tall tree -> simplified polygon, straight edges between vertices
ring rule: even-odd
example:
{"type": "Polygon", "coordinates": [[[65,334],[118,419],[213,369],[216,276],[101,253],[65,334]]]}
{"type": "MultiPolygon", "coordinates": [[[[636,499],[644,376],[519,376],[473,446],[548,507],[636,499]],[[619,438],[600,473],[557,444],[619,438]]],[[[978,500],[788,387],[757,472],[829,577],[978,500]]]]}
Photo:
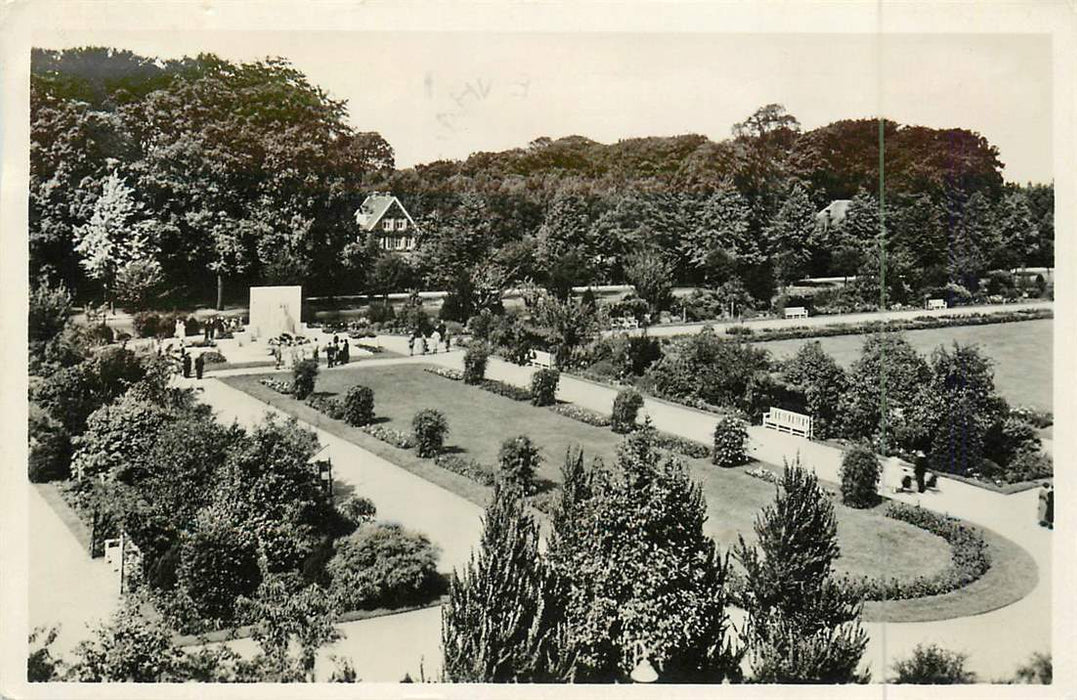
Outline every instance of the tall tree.
{"type": "Polygon", "coordinates": [[[448,604],[443,608],[442,645],[444,657],[443,672],[447,681],[480,683],[531,682],[558,682],[564,680],[567,669],[564,664],[565,624],[560,607],[561,590],[540,558],[538,524],[526,511],[522,494],[515,485],[499,483],[486,510],[479,550],[474,552],[463,571],[454,575],[450,583],[448,604]]]}
{"type": "Polygon", "coordinates": [[[833,506],[813,475],[797,463],[786,465],[773,505],[765,507],[754,524],[758,543],[750,547],[741,536],[735,555],[745,569],[745,586],[742,601],[748,614],[746,637],[754,680],[763,683],[846,683],[867,681],[857,670],[868,640],[860,624],[861,602],[833,576],[833,563],[840,553],[833,506]]]}
{"type": "Polygon", "coordinates": [[[770,220],[765,231],[765,237],[774,272],[775,279],[783,286],[801,278],[807,271],[807,264],[810,258],[810,245],[815,228],[815,209],[804,186],[799,183],[794,183],[776,213],[770,220]]]}
{"type": "MultiPolygon", "coordinates": [[[[574,681],[605,682],[625,680],[635,667],[647,659],[665,680],[677,682],[716,682],[739,674],[739,657],[727,635],[726,598],[726,565],[702,529],[706,509],[699,486],[692,482],[683,463],[657,447],[655,430],[648,426],[626,437],[620,446],[613,471],[595,468],[585,477],[587,483],[567,486],[547,552],[553,571],[569,585],[564,610],[568,622],[574,681]]],[[[572,468],[574,483],[584,478],[572,468]]]]}
{"type": "Polygon", "coordinates": [[[989,244],[994,224],[991,204],[987,197],[980,192],[973,193],[959,210],[959,218],[951,233],[948,262],[948,268],[951,281],[974,293],[978,289],[980,279],[986,271],[989,263],[985,249],[989,244]]]}

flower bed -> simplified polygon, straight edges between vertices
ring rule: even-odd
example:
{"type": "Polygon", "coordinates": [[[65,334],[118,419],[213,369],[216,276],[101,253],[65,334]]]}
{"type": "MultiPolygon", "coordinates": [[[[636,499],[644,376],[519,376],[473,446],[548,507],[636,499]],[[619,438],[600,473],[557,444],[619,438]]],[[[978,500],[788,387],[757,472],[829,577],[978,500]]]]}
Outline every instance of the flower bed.
{"type": "Polygon", "coordinates": [[[333,419],[338,420],[342,419],[344,414],[344,409],[343,402],[339,399],[335,397],[312,394],[306,399],[305,403],[309,406],[333,419]]]}
{"type": "Polygon", "coordinates": [[[547,407],[552,411],[561,415],[586,424],[598,427],[609,427],[611,423],[610,419],[602,414],[570,403],[556,404],[547,407]]]}
{"type": "Polygon", "coordinates": [[[202,353],[201,357],[206,364],[216,364],[223,363],[227,361],[226,357],[218,351],[213,350],[202,353]]]}
{"type": "Polygon", "coordinates": [[[270,378],[263,378],[259,380],[261,384],[281,394],[292,394],[292,386],[290,382],[286,382],[270,378]]]}
{"type": "Polygon", "coordinates": [[[760,467],[746,470],[745,473],[750,476],[775,484],[779,483],[781,479],[780,475],[768,469],[760,467]]]}
{"type": "Polygon", "coordinates": [[[531,393],[529,389],[520,387],[497,380],[489,379],[484,379],[477,385],[481,388],[492,393],[518,401],[531,401],[531,393]]]}
{"type": "Polygon", "coordinates": [[[919,507],[898,503],[892,503],[887,507],[886,516],[906,522],[945,539],[951,546],[951,565],[943,571],[931,577],[919,576],[914,579],[904,581],[894,578],[887,580],[864,577],[850,581],[866,600],[895,600],[916,598],[947,593],[968,585],[983,576],[991,566],[986,544],[980,531],[961,524],[958,520],[919,507]]]}
{"type": "Polygon", "coordinates": [[[700,459],[704,459],[711,456],[711,448],[702,443],[660,431],[656,435],[657,439],[658,447],[681,454],[686,457],[700,459]]]}
{"type": "Polygon", "coordinates": [[[439,454],[433,461],[440,467],[461,475],[487,486],[492,486],[495,481],[495,474],[492,469],[474,460],[465,458],[450,454],[439,454]]]}
{"type": "Polygon", "coordinates": [[[458,370],[436,366],[434,367],[423,367],[424,371],[448,379],[456,381],[461,381],[463,378],[463,373],[458,370]]]}
{"type": "Polygon", "coordinates": [[[368,425],[360,428],[365,432],[382,441],[401,449],[409,449],[415,446],[413,438],[409,435],[400,431],[376,425],[368,425]]]}

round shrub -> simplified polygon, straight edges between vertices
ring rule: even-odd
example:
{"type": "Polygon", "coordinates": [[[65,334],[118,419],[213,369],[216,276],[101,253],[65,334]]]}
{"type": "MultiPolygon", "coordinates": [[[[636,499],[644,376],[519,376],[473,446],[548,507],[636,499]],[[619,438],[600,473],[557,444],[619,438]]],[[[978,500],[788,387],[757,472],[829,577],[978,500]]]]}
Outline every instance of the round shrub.
{"type": "Polygon", "coordinates": [[[443,447],[445,438],[448,433],[448,424],[446,418],[440,411],[433,409],[423,409],[415,414],[412,424],[415,443],[419,457],[432,457],[437,455],[443,447]]]}
{"type": "Polygon", "coordinates": [[[556,393],[559,382],[560,372],[554,369],[541,369],[532,376],[531,383],[531,401],[533,405],[540,406],[544,406],[553,405],[556,401],[556,393]]]}
{"type": "Polygon", "coordinates": [[[644,403],[643,397],[636,389],[628,388],[619,392],[614,400],[611,419],[611,429],[617,433],[629,433],[635,429],[637,416],[644,403]]]}
{"type": "Polygon", "coordinates": [[[746,445],[748,435],[745,422],[737,416],[727,414],[721,417],[716,424],[713,436],[713,451],[712,460],[715,465],[725,468],[738,466],[747,462],[746,445]]]}
{"type": "Polygon", "coordinates": [[[86,330],[86,336],[89,342],[94,345],[103,344],[110,344],[114,342],[115,338],[114,330],[105,323],[93,325],[86,330]]]}
{"type": "Polygon", "coordinates": [[[855,508],[868,508],[874,506],[878,499],[877,488],[881,473],[881,466],[874,452],[866,446],[858,445],[846,452],[843,457],[841,468],[841,486],[842,500],[845,505],[855,508]]]}
{"type": "Polygon", "coordinates": [[[368,425],[374,420],[374,393],[372,389],[363,385],[352,386],[347,392],[344,401],[344,418],[349,425],[356,426],[368,425]]]}
{"type": "Polygon", "coordinates": [[[542,460],[538,448],[527,435],[522,435],[508,439],[502,443],[499,453],[499,477],[505,482],[520,488],[524,494],[531,494],[534,490],[535,473],[542,460]]]}
{"type": "Polygon", "coordinates": [[[194,530],[183,538],[177,575],[179,584],[188,594],[203,618],[228,621],[233,618],[236,598],[241,595],[249,596],[256,590],[261,580],[258,548],[254,537],[240,528],[205,513],[199,516],[194,530]]]}
{"type": "Polygon", "coordinates": [[[467,384],[480,384],[484,378],[489,354],[487,349],[481,344],[475,344],[468,347],[465,353],[464,360],[464,370],[463,381],[467,384]]]}
{"type": "Polygon", "coordinates": [[[73,450],[70,436],[64,426],[54,419],[46,412],[31,402],[30,407],[28,427],[30,449],[28,467],[29,478],[32,483],[42,483],[70,478],[71,474],[70,466],[73,450]]]}
{"type": "Polygon", "coordinates": [[[396,607],[423,602],[440,593],[440,580],[436,568],[439,551],[424,535],[407,530],[396,524],[365,524],[353,534],[337,542],[334,555],[327,565],[326,570],[332,580],[331,589],[339,598],[346,609],[368,609],[380,607],[396,607]]]}
{"type": "Polygon", "coordinates": [[[890,682],[897,684],[937,685],[944,684],[968,684],[977,682],[977,676],[966,667],[967,654],[948,650],[933,644],[925,646],[918,644],[915,648],[911,657],[897,662],[894,667],[896,676],[890,682]]]}
{"type": "Polygon", "coordinates": [[[300,400],[306,399],[314,390],[319,369],[317,361],[311,358],[308,358],[295,363],[293,370],[292,392],[295,397],[300,400]]]}
{"type": "Polygon", "coordinates": [[[349,521],[357,526],[368,523],[373,522],[377,513],[376,505],[368,498],[360,496],[351,496],[337,507],[338,511],[349,521]]]}
{"type": "Polygon", "coordinates": [[[137,336],[143,338],[151,338],[157,335],[161,325],[161,318],[158,314],[150,312],[139,312],[134,315],[132,321],[133,328],[137,336]]]}

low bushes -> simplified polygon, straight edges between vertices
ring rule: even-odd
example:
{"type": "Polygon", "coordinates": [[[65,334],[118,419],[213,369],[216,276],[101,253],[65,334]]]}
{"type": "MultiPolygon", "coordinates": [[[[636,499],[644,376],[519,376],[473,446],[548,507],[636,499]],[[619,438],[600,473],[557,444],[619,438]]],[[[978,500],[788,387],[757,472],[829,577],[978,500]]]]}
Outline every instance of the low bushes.
{"type": "Polygon", "coordinates": [[[412,422],[414,443],[417,447],[419,457],[433,457],[440,453],[449,430],[447,421],[443,413],[435,409],[423,409],[415,414],[412,422]]]}
{"type": "Polygon", "coordinates": [[[644,404],[643,396],[635,389],[630,388],[619,391],[616,396],[613,405],[611,420],[611,427],[614,432],[624,434],[634,431],[639,410],[644,404]]]}
{"type": "Polygon", "coordinates": [[[570,403],[550,405],[548,408],[552,411],[561,415],[583,423],[597,427],[609,427],[611,424],[611,420],[602,414],[570,403]]]}
{"type": "Polygon", "coordinates": [[[932,577],[919,576],[914,579],[905,581],[894,578],[887,580],[864,577],[852,580],[851,584],[867,600],[892,600],[916,598],[947,593],[965,586],[982,577],[991,566],[987,546],[978,530],[965,526],[955,519],[919,507],[898,503],[890,503],[886,511],[887,516],[913,525],[945,539],[951,546],[951,564],[947,569],[932,577]]]}
{"type": "Polygon", "coordinates": [[[528,389],[520,387],[497,380],[489,379],[483,379],[478,384],[479,387],[492,393],[518,401],[532,401],[532,395],[528,389]]]}
{"type": "Polygon", "coordinates": [[[781,476],[771,470],[761,467],[757,467],[745,471],[745,474],[769,483],[778,484],[781,480],[781,476]]]}
{"type": "Polygon", "coordinates": [[[217,350],[213,350],[202,353],[202,356],[205,363],[210,364],[218,364],[227,362],[227,358],[217,350]]]}
{"type": "Polygon", "coordinates": [[[369,424],[374,420],[374,391],[368,387],[363,385],[352,386],[347,392],[343,404],[343,418],[350,426],[361,426],[369,424]]]}
{"type": "Polygon", "coordinates": [[[540,406],[548,406],[556,403],[556,393],[560,377],[560,372],[554,369],[544,369],[539,370],[532,375],[531,382],[531,401],[533,405],[540,406]]]}
{"type": "Polygon", "coordinates": [[[485,346],[481,344],[475,344],[468,347],[464,356],[464,362],[463,381],[468,384],[478,384],[483,381],[487,364],[489,353],[485,346]]]}
{"type": "Polygon", "coordinates": [[[745,422],[741,419],[733,415],[728,414],[721,417],[716,424],[713,436],[713,464],[725,468],[738,466],[747,462],[747,455],[745,449],[748,434],[745,422]]]}
{"type": "Polygon", "coordinates": [[[711,448],[705,444],[675,435],[658,431],[656,434],[656,443],[659,448],[675,452],[689,458],[704,459],[711,456],[711,448]]]}
{"type": "Polygon", "coordinates": [[[487,486],[493,486],[496,479],[494,470],[472,459],[463,458],[457,455],[449,454],[438,454],[434,459],[435,464],[440,467],[466,477],[480,484],[487,486]]]}
{"type": "Polygon", "coordinates": [[[416,445],[415,441],[412,436],[400,431],[376,425],[367,425],[360,428],[365,432],[382,441],[401,449],[410,449],[416,445]]]}
{"type": "Polygon", "coordinates": [[[342,401],[335,397],[316,394],[312,394],[304,401],[307,405],[335,420],[339,420],[344,417],[345,407],[342,401]]]}
{"type": "Polygon", "coordinates": [[[363,524],[373,522],[377,513],[376,505],[368,498],[361,496],[351,496],[336,507],[339,513],[350,522],[358,527],[363,524]]]}
{"type": "Polygon", "coordinates": [[[132,318],[132,323],[136,336],[142,338],[151,338],[157,336],[163,329],[161,317],[158,314],[150,312],[138,312],[132,318]]]}

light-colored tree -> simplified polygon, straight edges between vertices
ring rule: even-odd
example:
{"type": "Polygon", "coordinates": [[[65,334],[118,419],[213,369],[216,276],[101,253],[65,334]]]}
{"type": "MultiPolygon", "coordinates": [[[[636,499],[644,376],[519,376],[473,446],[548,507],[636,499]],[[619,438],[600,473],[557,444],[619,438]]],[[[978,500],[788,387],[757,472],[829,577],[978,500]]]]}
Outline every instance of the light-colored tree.
{"type": "Polygon", "coordinates": [[[81,256],[80,264],[91,278],[98,280],[104,285],[107,295],[112,293],[117,271],[130,263],[152,257],[154,252],[149,233],[151,225],[149,220],[143,217],[142,206],[134,196],[133,191],[114,171],[104,181],[101,195],[96,201],[89,221],[75,229],[76,252],[81,256]]]}

